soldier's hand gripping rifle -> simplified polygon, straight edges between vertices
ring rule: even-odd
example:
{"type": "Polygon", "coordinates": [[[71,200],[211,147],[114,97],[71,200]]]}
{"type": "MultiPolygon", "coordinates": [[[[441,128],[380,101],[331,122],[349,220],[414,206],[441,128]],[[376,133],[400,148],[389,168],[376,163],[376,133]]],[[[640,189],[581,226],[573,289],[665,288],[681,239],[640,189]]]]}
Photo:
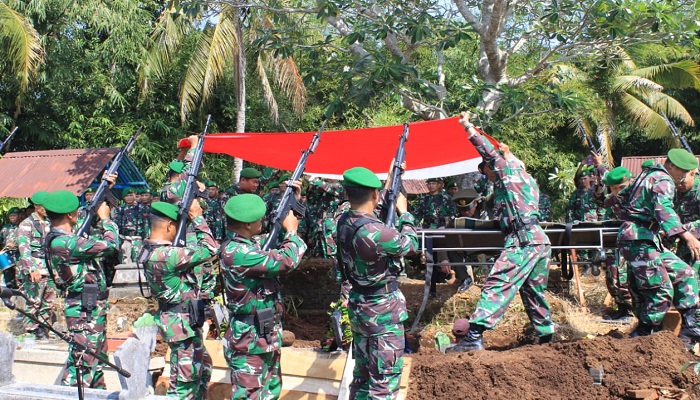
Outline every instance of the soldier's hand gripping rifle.
{"type": "Polygon", "coordinates": [[[402,179],[401,177],[404,170],[402,165],[405,160],[405,146],[409,133],[409,124],[406,122],[402,133],[400,137],[399,144],[394,160],[394,164],[390,176],[391,183],[387,191],[386,198],[386,210],[387,214],[385,224],[390,227],[393,227],[395,223],[396,214],[395,210],[397,197],[402,187],[402,179]]]}
{"type": "Polygon", "coordinates": [[[190,167],[188,171],[183,194],[178,206],[178,225],[173,243],[175,247],[185,247],[186,241],[186,230],[189,211],[191,204],[199,192],[196,179],[200,169],[203,155],[203,147],[206,134],[207,135],[211,117],[212,116],[208,114],[203,133],[198,136],[198,140],[190,167]]]}
{"type": "Polygon", "coordinates": [[[117,172],[124,157],[129,154],[133,147],[137,138],[141,133],[144,127],[140,127],[135,134],[131,137],[127,143],[114,158],[107,171],[103,176],[100,185],[96,191],[93,200],[86,210],[86,217],[82,224],[77,231],[77,235],[82,236],[87,236],[92,225],[98,208],[106,199],[112,206],[116,206],[114,198],[109,188],[110,183],[106,178],[117,172]]]}
{"type": "MultiPolygon", "coordinates": [[[[281,198],[279,203],[269,223],[270,228],[268,238],[262,249],[264,252],[276,247],[277,238],[282,227],[282,222],[291,210],[300,218],[305,216],[306,207],[297,201],[294,195],[294,188],[290,183],[281,198]]],[[[290,178],[291,183],[302,178],[309,155],[313,154],[320,140],[320,136],[325,129],[326,121],[324,121],[320,129],[313,137],[308,150],[302,150],[302,154],[297,165],[290,178]]]]}
{"type": "Polygon", "coordinates": [[[577,120],[577,129],[579,132],[584,138],[585,139],[590,150],[591,151],[597,154],[599,152],[598,151],[595,147],[591,138],[587,133],[583,125],[582,119],[578,119],[580,120],[577,120]]]}
{"type": "Polygon", "coordinates": [[[680,134],[676,126],[674,125],[663,111],[659,111],[660,114],[664,119],[674,137],[676,137],[682,144],[683,148],[692,154],[694,154],[689,144],[684,136],[680,134]]]}
{"type": "Polygon", "coordinates": [[[18,129],[17,125],[11,132],[7,138],[0,144],[0,153],[2,153],[2,152],[6,146],[10,141],[18,130],[18,129]]]}

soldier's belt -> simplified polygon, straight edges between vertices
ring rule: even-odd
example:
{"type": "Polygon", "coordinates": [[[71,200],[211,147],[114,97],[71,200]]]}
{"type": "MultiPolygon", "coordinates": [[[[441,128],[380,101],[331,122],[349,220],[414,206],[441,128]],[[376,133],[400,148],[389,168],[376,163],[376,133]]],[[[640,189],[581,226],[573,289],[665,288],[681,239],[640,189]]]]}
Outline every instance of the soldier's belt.
{"type": "MultiPolygon", "coordinates": [[[[229,312],[229,320],[234,320],[245,323],[246,324],[255,326],[256,322],[256,320],[255,315],[249,314],[234,314],[229,312]]],[[[275,315],[275,323],[277,323],[281,322],[280,316],[276,314],[275,315]]]]}
{"type": "Polygon", "coordinates": [[[390,293],[399,290],[399,285],[397,280],[391,280],[380,286],[364,287],[359,285],[353,284],[352,291],[366,296],[369,295],[378,295],[390,293]]]}
{"type": "MultiPolygon", "coordinates": [[[[539,222],[537,218],[522,218],[523,228],[523,229],[527,230],[536,225],[539,225],[539,222]]],[[[501,230],[504,235],[508,235],[515,232],[514,226],[511,224],[501,229],[501,230]]]]}
{"type": "MultiPolygon", "coordinates": [[[[66,299],[82,299],[83,292],[71,292],[69,291],[66,296],[66,299]]],[[[97,300],[107,300],[109,296],[109,290],[105,290],[105,291],[98,292],[97,296],[97,300]]]]}
{"type": "Polygon", "coordinates": [[[38,258],[43,260],[45,257],[45,253],[46,252],[42,251],[35,250],[31,252],[31,256],[35,258],[38,258]]]}
{"type": "Polygon", "coordinates": [[[632,218],[634,219],[630,219],[630,221],[639,226],[644,227],[649,230],[656,233],[659,229],[659,225],[656,220],[648,221],[644,221],[637,219],[632,218]]]}

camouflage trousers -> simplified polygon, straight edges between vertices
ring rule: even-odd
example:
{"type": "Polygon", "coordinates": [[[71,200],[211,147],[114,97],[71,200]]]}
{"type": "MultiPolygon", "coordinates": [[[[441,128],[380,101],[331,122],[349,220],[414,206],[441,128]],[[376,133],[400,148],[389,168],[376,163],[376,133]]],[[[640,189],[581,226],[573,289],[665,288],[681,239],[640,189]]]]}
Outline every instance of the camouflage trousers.
{"type": "Polygon", "coordinates": [[[548,281],[548,265],[551,253],[550,245],[546,244],[518,247],[509,247],[504,250],[496,261],[488,275],[482,290],[481,296],[470,319],[470,324],[477,324],[491,330],[500,321],[517,292],[519,292],[526,312],[538,335],[543,336],[554,333],[554,328],[549,307],[544,294],[548,281]]]}
{"type": "MultiPolygon", "coordinates": [[[[57,296],[57,291],[54,282],[46,275],[42,275],[40,282],[31,282],[29,276],[25,276],[23,285],[24,293],[27,297],[27,312],[41,321],[47,322],[50,326],[56,320],[53,308],[53,304],[57,296]]],[[[25,316],[24,321],[25,332],[30,332],[38,329],[38,325],[25,316]]]]}
{"type": "Polygon", "coordinates": [[[618,305],[622,304],[630,306],[632,305],[632,297],[629,291],[628,278],[628,268],[626,260],[620,258],[617,250],[613,253],[607,254],[605,270],[605,280],[608,291],[618,305]]]}
{"type": "Polygon", "coordinates": [[[216,297],[217,276],[219,275],[219,267],[215,268],[213,262],[209,261],[197,265],[193,269],[193,274],[196,278],[200,293],[200,298],[204,300],[210,300],[216,297]]]}
{"type": "Polygon", "coordinates": [[[672,252],[663,249],[659,250],[652,241],[617,241],[622,256],[628,261],[628,272],[630,279],[629,288],[632,295],[635,312],[640,322],[649,325],[660,325],[664,316],[673,304],[680,311],[696,307],[698,300],[698,280],[692,268],[672,252]]]}
{"type": "Polygon", "coordinates": [[[169,397],[180,399],[190,399],[195,400],[206,399],[208,386],[211,378],[212,366],[212,359],[203,344],[201,328],[196,331],[197,335],[181,341],[168,342],[170,350],[170,384],[166,394],[169,397]]]}
{"type": "Polygon", "coordinates": [[[350,398],[358,400],[379,399],[397,399],[404,361],[405,338],[403,324],[393,324],[380,328],[383,332],[371,335],[359,328],[352,325],[353,335],[352,347],[355,364],[353,371],[353,379],[350,385],[350,398]]]}
{"type": "Polygon", "coordinates": [[[231,369],[231,376],[232,392],[231,399],[242,399],[261,400],[277,399],[281,396],[282,380],[280,363],[281,355],[281,350],[259,354],[247,354],[235,352],[224,346],[224,354],[228,365],[231,369]]]}
{"type": "Polygon", "coordinates": [[[138,236],[120,236],[121,240],[120,257],[120,262],[123,264],[129,263],[136,262],[142,247],[142,238],[138,236]]]}
{"type": "MultiPolygon", "coordinates": [[[[65,312],[67,328],[77,344],[89,348],[102,356],[106,358],[106,317],[109,306],[107,300],[98,300],[94,309],[90,311],[84,309],[81,300],[73,298],[66,298],[66,305],[65,312]]],[[[80,368],[83,387],[102,389],[106,389],[103,370],[104,365],[96,358],[87,354],[74,354],[73,350],[80,351],[79,346],[71,344],[62,377],[62,385],[69,386],[78,386],[78,372],[76,365],[80,368]]]]}

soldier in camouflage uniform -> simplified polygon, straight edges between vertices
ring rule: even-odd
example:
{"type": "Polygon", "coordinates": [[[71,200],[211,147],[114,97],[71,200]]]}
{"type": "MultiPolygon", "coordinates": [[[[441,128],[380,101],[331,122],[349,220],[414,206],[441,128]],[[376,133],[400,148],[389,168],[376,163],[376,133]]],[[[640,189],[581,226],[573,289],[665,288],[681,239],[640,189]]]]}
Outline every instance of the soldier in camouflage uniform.
{"type": "Polygon", "coordinates": [[[195,230],[196,244],[187,243],[186,247],[174,247],[173,243],[177,229],[178,209],[175,205],[162,202],[153,203],[150,219],[151,235],[145,243],[144,251],[140,258],[143,262],[145,274],[152,294],[159,302],[159,309],[156,315],[156,321],[162,336],[170,348],[170,384],[166,395],[182,399],[206,399],[209,381],[211,377],[212,359],[204,347],[201,328],[204,321],[203,308],[198,291],[197,282],[192,280],[194,267],[208,260],[216,254],[216,244],[211,232],[203,216],[199,202],[193,201],[189,210],[189,217],[195,230]]]}
{"type": "Polygon", "coordinates": [[[226,190],[222,197],[222,204],[224,204],[232,197],[246,193],[257,193],[262,175],[262,173],[256,169],[251,167],[247,167],[242,169],[240,173],[240,179],[238,183],[233,185],[226,190]]]}
{"type": "Polygon", "coordinates": [[[338,220],[338,262],[344,278],[350,281],[352,288],[350,292],[348,305],[350,322],[353,335],[353,353],[355,357],[355,366],[353,370],[353,380],[350,385],[350,399],[396,399],[403,367],[405,342],[403,322],[408,318],[405,299],[399,288],[398,277],[402,269],[400,257],[417,253],[418,243],[414,217],[408,212],[406,198],[399,194],[396,203],[396,209],[399,216],[396,229],[385,225],[374,214],[380,199],[379,189],[383,186],[377,176],[366,168],[356,167],[343,172],[344,185],[351,209],[338,220]]]}
{"type": "Polygon", "coordinates": [[[142,213],[141,206],[135,202],[136,189],[130,188],[126,188],[123,193],[124,204],[118,207],[113,211],[112,218],[119,227],[120,238],[122,245],[121,244],[120,263],[130,263],[135,262],[141,249],[143,237],[144,237],[146,223],[142,213]]]}
{"type": "MultiPolygon", "coordinates": [[[[628,278],[628,267],[620,257],[619,252],[616,248],[614,251],[608,251],[605,261],[606,281],[606,286],[617,306],[617,311],[611,314],[605,315],[603,319],[610,320],[620,320],[624,321],[628,319],[632,310],[632,299],[629,291],[628,278]]],[[[605,220],[620,220],[621,205],[619,195],[620,191],[629,185],[631,181],[632,175],[630,171],[624,167],[616,167],[605,175],[602,182],[610,188],[611,194],[606,197],[603,204],[605,212],[605,220]]]]}
{"type": "Polygon", "coordinates": [[[586,165],[584,161],[580,164],[575,176],[575,181],[577,188],[572,194],[566,212],[566,222],[572,222],[577,221],[590,222],[599,220],[599,210],[602,206],[604,186],[598,184],[598,177],[604,176],[607,171],[607,167],[602,164],[602,156],[592,152],[592,158],[594,165],[586,165]]]}
{"type": "MultiPolygon", "coordinates": [[[[20,220],[20,209],[16,207],[11,207],[8,211],[8,223],[4,225],[0,231],[0,241],[3,249],[16,255],[17,251],[16,234],[20,220]]],[[[3,271],[3,281],[8,288],[18,289],[17,272],[16,265],[12,264],[3,271]]]]}
{"type": "Polygon", "coordinates": [[[488,164],[484,169],[489,179],[494,182],[494,199],[496,206],[496,215],[500,222],[501,229],[505,235],[505,248],[493,266],[483,286],[481,296],[469,321],[470,326],[465,338],[448,351],[459,352],[483,349],[482,334],[485,329],[492,329],[504,315],[516,292],[520,293],[526,312],[538,335],[540,343],[550,342],[555,330],[549,307],[544,295],[548,279],[548,263],[551,255],[550,240],[538,223],[539,189],[536,182],[526,171],[523,163],[510,153],[509,148],[503,144],[499,146],[502,153],[495,150],[494,146],[479,133],[469,121],[468,113],[462,112],[460,122],[468,132],[470,141],[488,164]],[[514,223],[519,218],[523,227],[518,231],[514,223]]]}
{"type": "MultiPolygon", "coordinates": [[[[99,221],[96,225],[101,237],[82,238],[73,233],[77,223],[79,201],[75,195],[65,190],[60,190],[47,195],[44,204],[51,222],[51,228],[46,240],[47,258],[53,271],[57,274],[66,294],[65,303],[65,314],[67,327],[76,343],[89,348],[106,358],[106,344],[105,340],[106,318],[108,310],[108,290],[106,289],[105,276],[97,260],[109,253],[116,252],[119,247],[117,226],[110,218],[110,209],[104,202],[96,211],[99,221]]],[[[82,378],[83,387],[105,389],[103,366],[96,358],[86,354],[78,356],[74,353],[75,345],[71,344],[62,380],[63,385],[78,386],[78,373],[82,378]],[[76,362],[80,370],[76,370],[76,362]]],[[[113,182],[117,175],[112,175],[109,179],[113,182]]]]}
{"type": "Polygon", "coordinates": [[[323,231],[323,220],[332,217],[338,206],[343,200],[343,186],[335,180],[329,179],[317,179],[310,182],[307,194],[307,206],[306,219],[308,232],[307,233],[307,241],[312,256],[322,256],[329,259],[330,255],[324,253],[325,249],[323,231]]]}
{"type": "Polygon", "coordinates": [[[481,214],[486,214],[488,220],[494,219],[494,203],[493,198],[494,186],[493,182],[489,181],[485,173],[486,162],[482,161],[478,166],[478,170],[481,175],[480,179],[475,183],[474,190],[483,198],[481,202],[482,206],[481,205],[482,210],[481,214]]]}
{"type": "Polygon", "coordinates": [[[455,194],[459,191],[459,187],[456,180],[452,179],[447,179],[445,183],[445,189],[447,193],[450,197],[454,197],[455,194]]]}
{"type": "Polygon", "coordinates": [[[218,241],[223,240],[224,234],[224,228],[223,224],[224,218],[223,209],[219,197],[219,191],[218,186],[214,181],[209,181],[206,183],[208,196],[205,200],[207,207],[204,214],[208,225],[212,231],[214,238],[218,241]]]}
{"type": "Polygon", "coordinates": [[[647,335],[661,329],[661,320],[673,304],[682,315],[681,335],[697,341],[700,336],[700,330],[697,326],[696,308],[698,301],[698,281],[693,269],[662,245],[659,236],[660,230],[664,231],[666,238],[673,239],[678,236],[685,240],[693,258],[700,259],[700,242],[689,232],[685,229],[673,207],[676,185],[686,179],[692,179],[699,162],[694,156],[682,149],[671,149],[664,165],[652,166],[642,172],[631,185],[620,192],[622,224],[618,234],[617,243],[622,255],[629,263],[630,286],[639,323],[632,335],[637,336],[647,335]]]}
{"type": "Polygon", "coordinates": [[[419,201],[413,213],[423,228],[433,229],[445,227],[446,223],[457,211],[455,204],[452,199],[442,188],[443,183],[442,178],[429,178],[427,182],[429,193],[422,196],[419,201]]]}
{"type": "MultiPolygon", "coordinates": [[[[23,283],[23,290],[29,301],[30,313],[37,318],[51,323],[56,319],[52,308],[57,294],[54,282],[50,277],[45,261],[44,240],[50,229],[49,222],[46,218],[46,211],[43,205],[44,200],[48,192],[41,191],[34,194],[31,198],[35,211],[19,225],[16,234],[19,257],[18,261],[20,274],[20,279],[23,283]]],[[[47,331],[25,317],[24,324],[26,332],[34,333],[38,339],[47,338],[47,331]]]]}
{"type": "MultiPolygon", "coordinates": [[[[278,248],[265,251],[261,249],[264,242],[270,238],[265,235],[254,238],[262,229],[262,219],[266,211],[265,203],[259,196],[252,194],[242,194],[230,199],[224,207],[229,237],[222,245],[220,257],[228,301],[230,325],[225,334],[224,355],[231,370],[232,399],[278,399],[281,392],[281,376],[280,363],[282,339],[282,325],[283,307],[279,277],[297,268],[307,248],[297,233],[298,221],[291,211],[282,222],[283,238],[278,248]]],[[[300,187],[300,182],[296,182],[294,187],[300,187]]]]}
{"type": "Polygon", "coordinates": [[[542,192],[540,192],[539,206],[538,206],[540,213],[540,217],[542,221],[550,221],[551,217],[551,201],[550,197],[546,194],[542,192]]]}

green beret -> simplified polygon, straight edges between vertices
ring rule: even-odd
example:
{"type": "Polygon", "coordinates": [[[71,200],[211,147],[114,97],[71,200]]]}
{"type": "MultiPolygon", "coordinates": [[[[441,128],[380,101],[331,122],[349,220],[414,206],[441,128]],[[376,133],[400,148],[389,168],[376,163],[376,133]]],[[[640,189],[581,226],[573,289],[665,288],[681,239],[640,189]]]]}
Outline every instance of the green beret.
{"type": "Polygon", "coordinates": [[[280,177],[279,182],[287,181],[287,180],[291,179],[291,173],[285,173],[280,177]]]}
{"type": "Polygon", "coordinates": [[[95,193],[97,189],[98,188],[92,187],[87,187],[89,188],[85,189],[85,193],[95,193]]]}
{"type": "Polygon", "coordinates": [[[271,181],[265,186],[269,189],[275,188],[279,188],[279,182],[277,181],[271,181]]]}
{"type": "Polygon", "coordinates": [[[686,150],[684,149],[677,148],[669,150],[669,151],[667,156],[670,162],[679,168],[683,170],[690,171],[698,168],[698,162],[697,158],[686,150]]]}
{"type": "Polygon", "coordinates": [[[642,169],[651,167],[655,164],[655,160],[651,159],[646,159],[641,165],[642,169]]]}
{"type": "Polygon", "coordinates": [[[631,173],[626,167],[620,166],[613,169],[606,174],[602,180],[604,184],[610,186],[620,184],[627,181],[631,178],[631,173]]]}
{"type": "Polygon", "coordinates": [[[258,195],[246,193],[231,198],[227,201],[224,207],[224,211],[226,215],[234,220],[245,223],[251,223],[260,220],[266,214],[267,208],[265,202],[258,195]]]}
{"type": "Polygon", "coordinates": [[[66,214],[75,211],[79,206],[79,201],[77,196],[71,192],[64,190],[57,190],[46,195],[44,201],[43,205],[47,211],[59,214],[66,214]]]}
{"type": "Polygon", "coordinates": [[[457,188],[458,186],[457,182],[453,180],[448,180],[446,183],[446,188],[453,188],[451,187],[457,188]]]}
{"type": "Polygon", "coordinates": [[[426,182],[428,183],[435,182],[444,182],[443,178],[428,178],[426,182]]]}
{"type": "Polygon", "coordinates": [[[36,191],[31,197],[31,202],[36,205],[44,205],[44,202],[46,197],[49,193],[50,192],[44,191],[36,191]]]}
{"type": "Polygon", "coordinates": [[[211,181],[207,181],[206,184],[207,189],[209,187],[217,187],[219,186],[215,183],[217,182],[211,181]]]}
{"type": "Polygon", "coordinates": [[[160,196],[160,192],[158,190],[152,189],[150,192],[151,196],[155,197],[159,197],[160,196]]]}
{"type": "Polygon", "coordinates": [[[176,161],[172,161],[169,165],[169,169],[177,173],[182,173],[182,172],[184,169],[184,162],[177,160],[176,161]]]}
{"type": "Polygon", "coordinates": [[[261,172],[252,167],[242,168],[240,175],[240,177],[249,179],[252,178],[260,178],[262,174],[261,173],[261,172]]]}
{"type": "Polygon", "coordinates": [[[17,214],[21,212],[21,210],[17,207],[11,207],[7,212],[8,216],[10,214],[17,214]]]}
{"type": "Polygon", "coordinates": [[[176,221],[178,220],[178,207],[175,205],[170,203],[158,201],[151,204],[151,212],[157,215],[160,215],[176,221]]]}
{"type": "Polygon", "coordinates": [[[343,174],[344,179],[343,186],[348,187],[363,187],[377,189],[381,188],[382,184],[378,177],[373,172],[366,168],[362,167],[355,167],[345,171],[343,174]]]}
{"type": "Polygon", "coordinates": [[[138,191],[134,188],[130,187],[123,190],[122,195],[124,197],[130,194],[136,194],[137,192],[138,191]]]}

